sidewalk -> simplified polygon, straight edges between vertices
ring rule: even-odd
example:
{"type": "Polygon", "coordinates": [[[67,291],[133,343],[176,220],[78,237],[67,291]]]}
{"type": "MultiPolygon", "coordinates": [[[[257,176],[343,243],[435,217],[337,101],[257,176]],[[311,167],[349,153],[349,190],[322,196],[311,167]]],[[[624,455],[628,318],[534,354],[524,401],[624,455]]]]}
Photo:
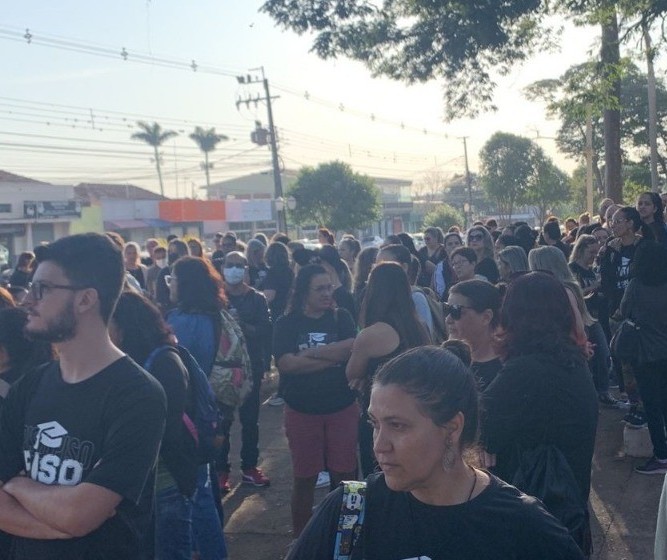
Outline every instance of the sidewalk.
{"type": "MultiPolygon", "coordinates": [[[[591,495],[594,553],[591,558],[597,560],[652,560],[657,509],[663,477],[636,474],[632,469],[645,460],[622,457],[622,411],[601,408],[593,467],[591,495]]],[[[284,557],[285,549],[291,541],[290,495],[291,487],[291,469],[290,456],[282,426],[283,408],[262,405],[260,415],[260,466],[271,480],[271,486],[266,489],[240,485],[239,462],[240,427],[237,421],[233,426],[230,458],[232,463],[231,483],[232,491],[224,499],[226,521],[225,532],[231,560],[278,560],[284,557]]],[[[265,399],[275,389],[275,379],[264,382],[262,391],[265,399]]],[[[326,495],[326,490],[316,490],[316,503],[326,495]]]]}

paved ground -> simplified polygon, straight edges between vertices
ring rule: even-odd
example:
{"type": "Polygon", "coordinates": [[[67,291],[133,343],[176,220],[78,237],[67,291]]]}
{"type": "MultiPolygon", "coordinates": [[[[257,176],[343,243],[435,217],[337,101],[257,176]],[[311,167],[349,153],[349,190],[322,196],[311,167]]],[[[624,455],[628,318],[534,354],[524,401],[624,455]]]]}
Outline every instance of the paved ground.
{"type": "MultiPolygon", "coordinates": [[[[644,460],[623,457],[622,424],[623,411],[601,409],[593,468],[591,498],[593,512],[592,523],[595,550],[592,558],[596,560],[649,560],[653,558],[653,546],[657,508],[663,477],[634,474],[633,468],[644,460]]],[[[239,427],[236,422],[232,432],[232,491],[224,500],[226,520],[225,532],[231,560],[278,560],[284,557],[285,549],[291,540],[290,505],[291,463],[282,425],[282,408],[263,405],[260,414],[260,436],[261,466],[272,481],[271,487],[257,489],[238,485],[239,427]]],[[[262,390],[268,396],[274,388],[275,380],[268,380],[262,390]]],[[[325,490],[316,490],[316,502],[326,494],[325,490]]]]}

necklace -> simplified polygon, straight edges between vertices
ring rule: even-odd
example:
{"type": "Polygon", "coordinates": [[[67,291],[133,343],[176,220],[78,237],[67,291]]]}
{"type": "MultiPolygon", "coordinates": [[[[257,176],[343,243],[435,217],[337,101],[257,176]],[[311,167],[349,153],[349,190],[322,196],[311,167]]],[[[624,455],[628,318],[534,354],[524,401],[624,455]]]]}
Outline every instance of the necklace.
{"type": "Polygon", "coordinates": [[[465,502],[469,502],[473,495],[476,486],[477,478],[476,470],[475,470],[473,466],[468,467],[472,470],[473,474],[473,484],[469,494],[465,502]]]}

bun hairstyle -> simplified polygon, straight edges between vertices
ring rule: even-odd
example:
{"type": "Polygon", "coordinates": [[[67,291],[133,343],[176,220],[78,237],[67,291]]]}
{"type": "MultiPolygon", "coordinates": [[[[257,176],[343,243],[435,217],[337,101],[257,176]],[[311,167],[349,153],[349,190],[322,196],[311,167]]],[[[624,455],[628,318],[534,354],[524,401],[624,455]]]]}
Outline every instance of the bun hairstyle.
{"type": "Polygon", "coordinates": [[[470,369],[453,352],[433,346],[421,346],[404,352],[385,364],[376,374],[373,386],[385,386],[394,384],[416,399],[423,413],[439,426],[445,426],[459,411],[463,414],[465,421],[460,440],[461,451],[473,447],[477,439],[479,410],[478,395],[475,378],[470,369]]]}

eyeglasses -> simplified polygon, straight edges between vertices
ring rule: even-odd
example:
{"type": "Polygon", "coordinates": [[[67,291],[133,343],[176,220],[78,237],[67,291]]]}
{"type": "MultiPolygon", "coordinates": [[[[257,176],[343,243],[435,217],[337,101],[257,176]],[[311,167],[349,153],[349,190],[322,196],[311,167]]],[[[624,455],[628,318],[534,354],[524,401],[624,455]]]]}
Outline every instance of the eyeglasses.
{"type": "Polygon", "coordinates": [[[223,268],[230,269],[234,268],[239,269],[244,269],[247,267],[242,263],[225,263],[223,268]]]}
{"type": "Polygon", "coordinates": [[[77,291],[87,289],[87,286],[65,285],[54,284],[40,281],[36,281],[29,284],[28,288],[30,296],[36,301],[42,300],[45,292],[56,289],[72,291],[77,291]]]}
{"type": "Polygon", "coordinates": [[[462,310],[466,308],[471,309],[475,308],[458,304],[453,304],[445,303],[443,304],[445,315],[451,316],[455,320],[460,320],[462,315],[462,310]]]}
{"type": "Polygon", "coordinates": [[[312,292],[313,291],[318,294],[329,293],[333,293],[334,289],[333,284],[328,284],[330,285],[323,285],[312,288],[312,292]]]}
{"type": "Polygon", "coordinates": [[[167,286],[170,287],[172,284],[172,282],[176,281],[176,276],[172,275],[165,275],[164,279],[167,286]]]}
{"type": "Polygon", "coordinates": [[[482,234],[470,234],[472,235],[468,235],[468,240],[471,241],[481,241],[484,239],[484,235],[482,234]]]}
{"type": "Polygon", "coordinates": [[[629,221],[628,220],[627,218],[613,218],[615,219],[611,220],[611,225],[616,225],[625,222],[629,221]]]}

